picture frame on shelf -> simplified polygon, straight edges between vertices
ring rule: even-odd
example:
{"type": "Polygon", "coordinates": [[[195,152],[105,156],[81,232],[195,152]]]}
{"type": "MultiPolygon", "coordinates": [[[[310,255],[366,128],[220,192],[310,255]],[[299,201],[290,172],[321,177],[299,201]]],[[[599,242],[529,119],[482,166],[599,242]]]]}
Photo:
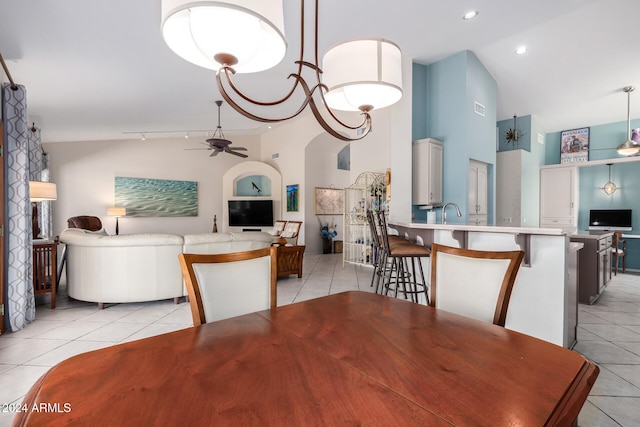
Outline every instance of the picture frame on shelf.
{"type": "Polygon", "coordinates": [[[581,128],[563,131],[561,132],[560,149],[560,164],[588,162],[589,160],[589,146],[590,130],[589,126],[584,128],[581,128]]]}

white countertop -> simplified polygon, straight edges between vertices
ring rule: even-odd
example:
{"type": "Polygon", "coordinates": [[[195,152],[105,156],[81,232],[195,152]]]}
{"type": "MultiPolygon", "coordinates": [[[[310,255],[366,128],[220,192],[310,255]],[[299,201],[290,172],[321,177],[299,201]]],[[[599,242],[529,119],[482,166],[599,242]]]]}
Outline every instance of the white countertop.
{"type": "Polygon", "coordinates": [[[570,238],[574,238],[589,239],[600,240],[598,239],[609,237],[613,235],[613,231],[579,231],[573,233],[569,235],[570,238]]]}
{"type": "Polygon", "coordinates": [[[551,228],[529,227],[517,227],[507,226],[485,225],[465,224],[459,223],[437,224],[417,223],[402,221],[397,221],[390,218],[389,227],[398,226],[416,229],[450,230],[455,231],[485,232],[496,233],[519,234],[546,235],[574,235],[576,231],[575,227],[567,228],[551,228]]]}

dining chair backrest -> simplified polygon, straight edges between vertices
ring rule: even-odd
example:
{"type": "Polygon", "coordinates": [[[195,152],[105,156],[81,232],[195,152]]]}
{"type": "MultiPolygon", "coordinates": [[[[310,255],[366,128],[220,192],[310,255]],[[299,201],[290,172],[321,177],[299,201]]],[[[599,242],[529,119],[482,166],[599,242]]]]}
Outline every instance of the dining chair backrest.
{"type": "Polygon", "coordinates": [[[274,236],[280,236],[284,229],[288,221],[284,220],[276,220],[272,229],[269,233],[270,234],[274,236]]]}
{"type": "Polygon", "coordinates": [[[180,254],[179,259],[190,302],[194,326],[257,311],[276,307],[277,301],[276,285],[277,275],[277,262],[276,253],[277,247],[271,247],[241,252],[218,254],[180,254]]]}
{"type": "Polygon", "coordinates": [[[498,325],[504,326],[512,290],[524,255],[524,251],[484,251],[450,247],[433,243],[431,250],[431,290],[430,305],[434,307],[498,325]]]}
{"type": "Polygon", "coordinates": [[[301,221],[288,221],[283,230],[280,236],[286,239],[288,245],[297,245],[298,239],[299,234],[302,223],[301,221]]]}

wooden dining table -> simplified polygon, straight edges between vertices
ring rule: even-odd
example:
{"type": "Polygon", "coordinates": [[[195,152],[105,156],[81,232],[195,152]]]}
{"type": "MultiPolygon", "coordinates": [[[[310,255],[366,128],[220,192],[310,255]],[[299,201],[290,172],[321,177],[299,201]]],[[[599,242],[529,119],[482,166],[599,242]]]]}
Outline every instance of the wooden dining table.
{"type": "Polygon", "coordinates": [[[598,374],[598,366],[579,354],[550,343],[507,329],[415,303],[370,293],[354,291],[327,296],[118,345],[74,356],[49,369],[32,387],[23,401],[23,409],[14,419],[14,425],[167,426],[306,426],[315,425],[432,426],[572,426],[598,374]]]}

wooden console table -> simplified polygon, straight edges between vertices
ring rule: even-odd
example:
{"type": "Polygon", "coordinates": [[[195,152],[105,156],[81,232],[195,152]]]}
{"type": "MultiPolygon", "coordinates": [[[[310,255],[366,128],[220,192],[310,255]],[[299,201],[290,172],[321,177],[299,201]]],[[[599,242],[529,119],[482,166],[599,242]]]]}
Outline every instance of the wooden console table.
{"type": "Polygon", "coordinates": [[[57,247],[60,242],[56,239],[52,241],[38,242],[33,242],[33,254],[32,259],[34,295],[38,295],[51,293],[51,308],[56,308],[57,272],[57,247]]]}
{"type": "Polygon", "coordinates": [[[302,277],[303,255],[304,254],[305,246],[289,246],[279,245],[277,251],[277,277],[282,277],[294,274],[297,274],[300,279],[302,277]]]}

